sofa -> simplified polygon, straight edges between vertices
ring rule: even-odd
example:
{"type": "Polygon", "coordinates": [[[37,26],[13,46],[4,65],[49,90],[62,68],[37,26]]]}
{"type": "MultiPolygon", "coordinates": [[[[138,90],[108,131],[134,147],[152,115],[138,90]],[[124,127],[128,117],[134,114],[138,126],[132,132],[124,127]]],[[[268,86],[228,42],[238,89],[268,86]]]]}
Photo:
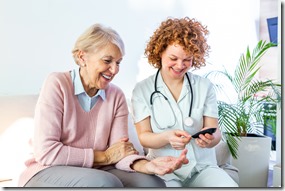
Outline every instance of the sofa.
{"type": "MultiPolygon", "coordinates": [[[[33,118],[35,106],[37,101],[38,95],[17,95],[13,96],[0,96],[0,149],[1,153],[0,162],[0,187],[16,187],[19,174],[25,167],[24,162],[32,152],[32,148],[30,140],[33,134],[33,118]]],[[[232,165],[232,159],[226,144],[221,141],[216,147],[216,153],[218,164],[223,169],[239,184],[238,169],[232,165]]],[[[144,148],[140,145],[130,114],[129,116],[129,132],[130,140],[141,154],[144,154],[144,148]]]]}

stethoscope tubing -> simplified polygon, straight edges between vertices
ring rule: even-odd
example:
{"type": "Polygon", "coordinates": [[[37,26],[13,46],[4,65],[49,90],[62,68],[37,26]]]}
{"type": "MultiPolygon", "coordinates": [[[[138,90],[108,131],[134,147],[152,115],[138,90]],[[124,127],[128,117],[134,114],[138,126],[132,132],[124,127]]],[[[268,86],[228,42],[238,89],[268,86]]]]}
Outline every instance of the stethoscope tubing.
{"type": "MultiPolygon", "coordinates": [[[[153,108],[153,98],[154,94],[158,93],[158,94],[162,95],[167,102],[169,102],[168,98],[163,94],[159,91],[157,89],[157,81],[158,75],[160,70],[158,70],[155,77],[154,86],[155,91],[153,92],[152,93],[150,97],[150,104],[152,109],[153,117],[154,115],[154,120],[157,125],[157,127],[160,129],[164,129],[160,127],[159,126],[159,125],[156,120],[154,114],[152,106],[153,108]]],[[[188,117],[191,118],[191,114],[193,105],[193,91],[191,82],[187,72],[186,71],[186,75],[190,88],[191,96],[191,100],[189,110],[188,117]]],[[[169,103],[173,113],[175,116],[175,114],[172,107],[170,103],[169,103]]],[[[176,122],[176,121],[175,119],[175,124],[176,122]]],[[[176,117],[174,118],[176,119],[176,117]]]]}
{"type": "Polygon", "coordinates": [[[190,87],[191,97],[190,107],[188,117],[191,117],[192,110],[193,104],[193,91],[191,82],[187,72],[186,71],[186,76],[190,87]]]}

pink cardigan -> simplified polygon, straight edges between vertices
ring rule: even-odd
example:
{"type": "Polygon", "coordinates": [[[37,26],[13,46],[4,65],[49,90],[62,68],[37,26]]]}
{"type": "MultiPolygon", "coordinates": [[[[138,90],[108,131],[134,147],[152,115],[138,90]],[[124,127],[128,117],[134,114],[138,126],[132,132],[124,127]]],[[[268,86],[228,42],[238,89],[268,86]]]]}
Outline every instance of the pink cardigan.
{"type": "MultiPolygon", "coordinates": [[[[104,102],[101,97],[93,108],[88,112],[83,110],[77,98],[74,94],[74,90],[69,71],[64,73],[53,73],[47,78],[41,91],[35,111],[35,126],[33,143],[34,149],[33,157],[25,163],[27,167],[25,171],[20,175],[18,186],[24,186],[35,174],[44,169],[56,165],[65,165],[92,168],[93,162],[93,150],[103,151],[123,137],[128,137],[128,110],[124,94],[120,89],[111,83],[106,89],[106,99],[104,102]]],[[[133,172],[130,166],[134,160],[146,157],[137,155],[131,155],[121,160],[115,166],[119,169],[133,172]]]]}

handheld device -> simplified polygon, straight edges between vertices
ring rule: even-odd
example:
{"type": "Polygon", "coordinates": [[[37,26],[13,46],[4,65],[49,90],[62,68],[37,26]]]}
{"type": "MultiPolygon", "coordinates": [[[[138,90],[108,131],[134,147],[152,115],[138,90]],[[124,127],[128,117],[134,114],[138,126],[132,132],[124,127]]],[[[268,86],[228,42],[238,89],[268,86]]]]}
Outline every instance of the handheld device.
{"type": "Polygon", "coordinates": [[[199,138],[200,133],[201,134],[205,135],[206,133],[211,134],[213,134],[216,130],[216,128],[210,128],[205,130],[195,133],[197,134],[192,135],[192,138],[199,138]]]}

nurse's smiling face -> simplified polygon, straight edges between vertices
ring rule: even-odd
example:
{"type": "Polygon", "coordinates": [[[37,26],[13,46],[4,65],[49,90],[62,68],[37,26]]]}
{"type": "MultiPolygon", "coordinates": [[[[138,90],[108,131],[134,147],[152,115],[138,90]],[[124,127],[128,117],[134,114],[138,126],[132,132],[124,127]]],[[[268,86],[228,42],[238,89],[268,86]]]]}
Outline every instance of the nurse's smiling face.
{"type": "Polygon", "coordinates": [[[183,79],[186,72],[191,68],[193,59],[193,56],[188,54],[183,48],[181,45],[177,44],[171,44],[173,45],[168,45],[168,46],[161,56],[161,65],[162,63],[161,71],[162,75],[169,78],[174,79],[183,79]]]}

